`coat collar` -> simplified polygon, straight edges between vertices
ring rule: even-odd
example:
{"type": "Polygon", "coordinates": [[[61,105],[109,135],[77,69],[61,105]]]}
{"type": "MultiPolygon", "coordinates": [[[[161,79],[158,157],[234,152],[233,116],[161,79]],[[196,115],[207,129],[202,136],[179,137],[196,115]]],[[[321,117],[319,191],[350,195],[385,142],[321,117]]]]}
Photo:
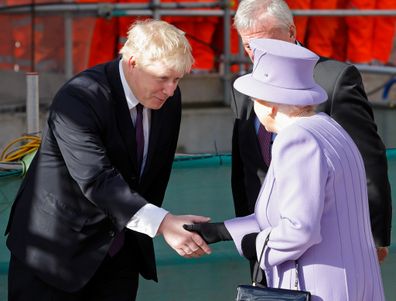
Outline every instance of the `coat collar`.
{"type": "Polygon", "coordinates": [[[113,98],[115,109],[118,129],[122,137],[124,143],[127,149],[128,157],[132,166],[133,166],[137,174],[138,171],[137,164],[136,143],[135,132],[133,124],[130,116],[130,112],[128,106],[124,91],[121,81],[119,70],[119,59],[113,61],[106,64],[106,74],[110,87],[113,98]]]}

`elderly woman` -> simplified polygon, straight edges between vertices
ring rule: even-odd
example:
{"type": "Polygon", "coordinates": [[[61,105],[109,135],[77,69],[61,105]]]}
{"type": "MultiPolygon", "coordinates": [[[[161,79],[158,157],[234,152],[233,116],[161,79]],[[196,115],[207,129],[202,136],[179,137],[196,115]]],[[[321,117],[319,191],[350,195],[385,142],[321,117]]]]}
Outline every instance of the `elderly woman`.
{"type": "Polygon", "coordinates": [[[313,81],[313,68],[319,58],[314,53],[300,46],[278,40],[256,39],[250,45],[254,52],[253,72],[237,79],[234,84],[235,89],[253,98],[256,115],[267,130],[277,134],[272,146],[272,160],[265,180],[255,206],[255,213],[249,216],[228,220],[223,223],[212,223],[185,225],[186,230],[199,232],[208,243],[232,239],[241,255],[251,259],[260,257],[266,238],[269,237],[260,266],[265,271],[268,286],[293,289],[296,275],[296,261],[298,265],[299,288],[311,292],[313,301],[384,301],[384,295],[380,271],[370,227],[365,171],[360,153],[352,140],[342,127],[324,113],[315,113],[315,106],[325,101],[327,97],[323,89],[313,81]]]}

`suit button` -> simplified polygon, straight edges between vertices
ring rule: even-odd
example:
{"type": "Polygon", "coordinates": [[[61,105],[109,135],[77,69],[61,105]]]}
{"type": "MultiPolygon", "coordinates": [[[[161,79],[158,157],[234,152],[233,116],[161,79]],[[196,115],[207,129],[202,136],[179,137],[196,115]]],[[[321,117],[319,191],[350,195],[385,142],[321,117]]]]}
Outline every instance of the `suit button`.
{"type": "Polygon", "coordinates": [[[116,236],[115,235],[115,232],[111,230],[109,232],[109,236],[112,237],[116,236]]]}

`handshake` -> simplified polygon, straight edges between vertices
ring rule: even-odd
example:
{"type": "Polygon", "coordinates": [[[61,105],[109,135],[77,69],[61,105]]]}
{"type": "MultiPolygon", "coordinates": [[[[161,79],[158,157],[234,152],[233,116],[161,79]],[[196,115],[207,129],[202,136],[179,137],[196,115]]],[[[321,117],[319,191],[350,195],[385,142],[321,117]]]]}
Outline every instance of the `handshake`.
{"type": "MultiPolygon", "coordinates": [[[[199,257],[206,254],[210,254],[212,249],[207,245],[221,241],[229,241],[233,239],[225,226],[224,222],[214,223],[210,223],[210,218],[201,216],[189,215],[184,215],[178,216],[168,213],[163,220],[158,230],[158,234],[162,235],[169,246],[175,250],[179,255],[188,258],[199,257]]],[[[252,254],[252,256],[255,256],[255,239],[258,233],[253,233],[245,236],[242,242],[242,249],[245,256],[249,258],[246,253],[252,254]],[[249,252],[246,252],[245,246],[247,241],[249,252]]]]}
{"type": "MultiPolygon", "coordinates": [[[[199,234],[203,238],[207,244],[215,243],[221,241],[226,241],[233,240],[229,232],[223,223],[199,223],[197,224],[184,224],[183,228],[191,232],[195,232],[199,234]]],[[[255,243],[258,233],[251,233],[244,236],[241,243],[242,252],[245,257],[250,260],[257,260],[257,257],[255,243]]]]}
{"type": "Polygon", "coordinates": [[[179,255],[187,258],[198,257],[211,253],[211,248],[207,245],[209,244],[223,240],[232,240],[231,236],[223,223],[209,223],[210,218],[201,216],[189,215],[175,215],[168,213],[164,218],[158,229],[158,234],[163,236],[167,244],[176,251],[179,255]]]}
{"type": "Polygon", "coordinates": [[[223,222],[219,223],[204,223],[188,224],[184,224],[183,227],[185,230],[198,233],[204,240],[207,244],[210,244],[215,243],[221,241],[227,241],[232,240],[232,238],[229,232],[225,226],[223,222]]]}

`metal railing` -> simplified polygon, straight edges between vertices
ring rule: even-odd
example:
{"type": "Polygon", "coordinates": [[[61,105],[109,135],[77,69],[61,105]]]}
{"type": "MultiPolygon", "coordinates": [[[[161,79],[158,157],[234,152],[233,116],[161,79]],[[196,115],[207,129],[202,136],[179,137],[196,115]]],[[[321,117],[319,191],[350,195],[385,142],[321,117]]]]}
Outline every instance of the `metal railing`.
{"type": "MultiPolygon", "coordinates": [[[[200,3],[194,2],[181,2],[163,3],[159,0],[152,0],[147,3],[72,3],[68,2],[64,3],[35,4],[34,1],[30,4],[14,6],[0,7],[0,14],[24,14],[28,13],[34,16],[60,14],[64,14],[65,30],[65,74],[66,78],[70,78],[73,74],[73,68],[72,43],[73,39],[72,26],[72,18],[76,16],[94,16],[106,18],[133,16],[150,16],[158,20],[163,16],[207,16],[205,17],[217,16],[223,18],[224,42],[223,52],[220,59],[222,67],[222,71],[221,75],[224,82],[224,100],[227,105],[231,98],[231,82],[232,76],[230,68],[232,64],[239,64],[242,71],[244,70],[244,65],[249,62],[244,53],[241,44],[238,55],[231,55],[231,28],[232,18],[235,12],[231,7],[229,0],[224,0],[200,3]]],[[[311,9],[309,10],[292,10],[293,15],[300,16],[396,16],[396,9],[371,9],[367,10],[345,9],[311,9]]],[[[396,75],[396,67],[359,65],[355,65],[362,71],[384,74],[396,75]]]]}

